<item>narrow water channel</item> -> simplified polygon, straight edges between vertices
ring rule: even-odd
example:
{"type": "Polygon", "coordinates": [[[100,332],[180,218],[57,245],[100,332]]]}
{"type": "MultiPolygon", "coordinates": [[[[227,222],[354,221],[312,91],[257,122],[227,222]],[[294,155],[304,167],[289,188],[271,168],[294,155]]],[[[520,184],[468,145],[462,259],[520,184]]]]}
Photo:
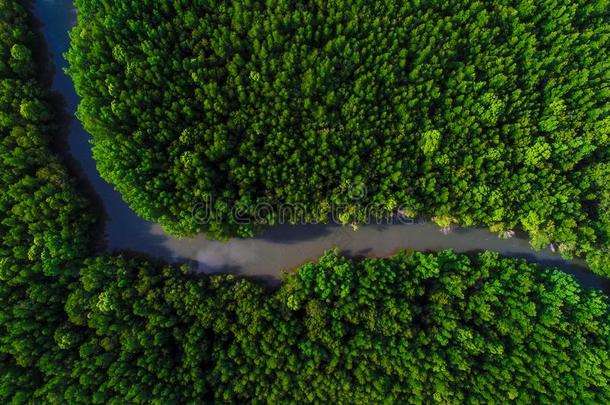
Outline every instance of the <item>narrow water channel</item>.
{"type": "MultiPolygon", "coordinates": [[[[548,249],[536,252],[531,249],[527,240],[523,238],[501,239],[485,229],[457,229],[447,235],[442,234],[436,225],[422,220],[409,224],[367,225],[354,232],[348,227],[333,225],[285,225],[272,227],[258,237],[249,239],[234,239],[224,242],[207,240],[203,235],[190,239],[179,239],[166,235],[158,225],[148,222],[136,216],[123,201],[117,192],[99,176],[92,158],[89,136],[76,119],[70,121],[68,142],[70,153],[103,203],[106,219],[104,239],[108,250],[141,252],[151,256],[173,262],[187,261],[200,271],[208,273],[219,272],[228,272],[277,280],[279,275],[307,261],[319,258],[325,250],[337,247],[346,255],[356,257],[372,256],[381,257],[390,255],[402,249],[434,251],[451,248],[458,252],[485,250],[495,251],[511,257],[521,257],[549,266],[554,266],[574,275],[585,286],[610,290],[608,281],[600,278],[588,271],[582,260],[567,262],[548,249]]],[[[35,0],[33,14],[38,19],[55,67],[52,86],[65,100],[66,113],[73,118],[79,100],[72,83],[63,70],[67,64],[63,57],[69,46],[68,32],[76,22],[76,13],[70,0],[35,0]]]]}

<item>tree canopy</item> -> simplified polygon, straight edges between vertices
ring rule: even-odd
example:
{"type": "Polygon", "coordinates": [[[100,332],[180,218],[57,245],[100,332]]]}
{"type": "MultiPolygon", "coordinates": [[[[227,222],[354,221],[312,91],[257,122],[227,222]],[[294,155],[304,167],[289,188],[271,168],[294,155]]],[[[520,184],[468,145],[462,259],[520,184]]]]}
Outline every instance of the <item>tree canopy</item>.
{"type": "MultiPolygon", "coordinates": [[[[178,403],[211,402],[234,403],[423,403],[495,403],[513,400],[522,403],[607,403],[610,399],[610,326],[608,298],[600,292],[582,289],[571,276],[554,270],[543,270],[520,259],[505,259],[489,252],[470,257],[447,251],[438,254],[402,253],[387,259],[368,259],[354,263],[332,252],[288,275],[278,290],[268,291],[251,282],[228,276],[193,276],[188,270],[154,264],[141,259],[105,256],[87,260],[63,300],[67,321],[54,332],[55,349],[32,366],[42,377],[32,396],[54,403],[178,403]]],[[[6,403],[18,382],[6,370],[0,395],[6,403]]]]}
{"type": "Polygon", "coordinates": [[[39,83],[33,57],[33,36],[27,23],[30,17],[22,2],[11,0],[0,0],[0,398],[2,403],[8,403],[7,398],[19,403],[29,401],[41,377],[37,367],[58,352],[52,336],[65,325],[67,318],[62,307],[68,291],[68,280],[79,272],[74,262],[89,254],[91,226],[94,220],[89,203],[77,190],[61,161],[51,150],[50,145],[57,128],[52,109],[47,101],[48,93],[39,83]]]}
{"type": "MultiPolygon", "coordinates": [[[[0,259],[0,404],[238,403],[274,403],[435,402],[606,403],[610,402],[610,321],[608,297],[598,291],[581,288],[570,275],[490,253],[466,256],[449,251],[432,254],[403,252],[387,259],[350,260],[330,251],[316,263],[304,264],[275,290],[229,275],[195,275],[185,266],[172,266],[129,255],[95,255],[90,246],[91,226],[95,218],[90,206],[50,146],[57,127],[46,89],[37,81],[27,11],[17,0],[0,0],[0,259]]],[[[416,147],[431,155],[442,147],[443,137],[430,129],[416,147]]],[[[109,6],[112,2],[106,0],[89,7],[109,6]]],[[[169,10],[168,3],[157,3],[169,10]]]]}
{"type": "MultiPolygon", "coordinates": [[[[213,236],[252,235],[253,224],[239,224],[226,206],[253,208],[259,203],[298,204],[307,207],[308,220],[325,222],[333,205],[345,207],[340,220],[358,223],[366,214],[361,206],[371,203],[437,218],[439,224],[485,225],[508,236],[514,228],[527,230],[536,248],[556,243],[563,255],[589,254],[590,264],[598,273],[608,273],[610,109],[610,3],[606,0],[492,0],[372,2],[362,0],[321,2],[265,1],[227,1],[76,0],[80,19],[71,34],[70,73],[82,98],[78,114],[94,140],[94,153],[101,175],[116,186],[130,206],[142,217],[159,222],[169,231],[182,236],[204,231],[213,236]],[[219,220],[203,224],[193,220],[193,205],[210,197],[219,220]],[[354,184],[364,184],[364,198],[355,203],[346,190],[354,184]]],[[[277,211],[258,222],[278,223],[277,211]]]]}

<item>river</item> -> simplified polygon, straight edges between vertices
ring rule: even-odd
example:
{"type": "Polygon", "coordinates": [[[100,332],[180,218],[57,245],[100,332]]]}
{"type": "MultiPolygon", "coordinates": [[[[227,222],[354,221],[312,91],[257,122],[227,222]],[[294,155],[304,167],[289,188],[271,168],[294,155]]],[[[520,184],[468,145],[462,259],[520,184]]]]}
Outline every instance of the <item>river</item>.
{"type": "Polygon", "coordinates": [[[103,204],[106,221],[101,237],[108,251],[134,251],[171,262],[188,262],[199,271],[207,273],[227,272],[277,281],[282,272],[290,270],[305,262],[319,258],[325,250],[337,247],[349,257],[388,256],[402,249],[436,251],[450,248],[458,252],[489,250],[513,257],[522,257],[546,266],[555,266],[575,276],[582,285],[610,290],[609,282],[590,273],[582,260],[566,261],[549,249],[534,252],[524,237],[501,239],[486,229],[458,228],[445,236],[434,223],[421,220],[408,224],[367,225],[354,232],[351,228],[335,225],[284,225],[271,227],[257,237],[248,239],[232,239],[225,242],[209,240],[203,235],[188,239],[178,239],[165,234],[158,225],[141,219],[133,213],[115,190],[98,175],[91,151],[90,138],[74,115],[79,100],[70,78],[62,70],[68,65],[62,55],[69,49],[68,31],[76,22],[76,13],[70,0],[37,0],[34,4],[34,14],[41,24],[40,29],[45,39],[54,67],[52,88],[65,99],[65,112],[70,118],[68,140],[69,152],[103,204]]]}

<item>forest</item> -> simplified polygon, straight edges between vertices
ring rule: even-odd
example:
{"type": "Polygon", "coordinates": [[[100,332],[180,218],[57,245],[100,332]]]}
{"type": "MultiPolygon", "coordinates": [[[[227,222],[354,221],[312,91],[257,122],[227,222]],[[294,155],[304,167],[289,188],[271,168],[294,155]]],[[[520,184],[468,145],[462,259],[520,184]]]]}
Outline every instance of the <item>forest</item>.
{"type": "Polygon", "coordinates": [[[436,254],[404,253],[388,258],[352,262],[333,252],[287,276],[279,290],[269,291],[249,281],[226,275],[195,277],[185,268],[158,265],[141,259],[105,256],[85,260],[68,290],[68,295],[54,298],[63,304],[62,320],[43,338],[51,340],[53,347],[39,358],[31,358],[30,347],[14,347],[18,365],[9,370],[4,363],[0,395],[3,403],[18,402],[31,397],[51,403],[115,404],[130,403],[423,403],[496,403],[511,399],[523,403],[607,403],[610,399],[610,326],[608,297],[597,291],[585,291],[569,276],[556,271],[543,270],[520,259],[506,259],[487,252],[472,258],[446,251],[436,254]],[[38,380],[22,387],[24,368],[38,372],[38,380]]]}
{"type": "MultiPolygon", "coordinates": [[[[97,254],[92,247],[93,227],[98,219],[93,207],[53,147],[59,132],[58,118],[35,61],[35,41],[28,9],[19,0],[0,0],[0,267],[0,404],[247,403],[408,403],[437,402],[602,403],[610,403],[610,301],[600,290],[584,289],[568,274],[487,252],[476,254],[402,252],[386,259],[349,260],[335,250],[287,275],[277,290],[230,275],[207,276],[193,273],[188,267],[160,263],[132,254],[97,254]]],[[[107,0],[100,2],[79,2],[84,11],[95,13],[114,2],[107,0]]],[[[147,10],[147,2],[133,2],[128,10],[147,10]]],[[[159,10],[169,10],[169,2],[158,1],[159,10]]]]}
{"type": "Polygon", "coordinates": [[[52,153],[51,147],[57,126],[54,112],[48,102],[49,92],[40,85],[33,54],[34,37],[28,23],[30,18],[22,3],[14,0],[0,0],[0,403],[27,403],[42,377],[35,365],[51,356],[62,356],[52,335],[62,328],[68,318],[64,311],[64,297],[68,295],[69,287],[79,272],[79,261],[90,253],[90,230],[96,218],[87,199],[77,191],[74,180],[68,174],[61,160],[52,153]]]}
{"type": "MultiPolygon", "coordinates": [[[[257,224],[241,224],[231,215],[230,206],[243,207],[249,216],[258,204],[298,204],[307,208],[307,222],[328,222],[330,207],[340,206],[342,223],[365,221],[367,204],[433,218],[440,226],[485,226],[505,237],[524,229],[536,249],[554,245],[565,257],[586,256],[593,271],[608,276],[610,267],[610,51],[610,3],[606,0],[383,1],[343,0],[326,2],[256,1],[77,0],[78,24],[71,33],[70,74],[82,99],[77,114],[94,140],[94,154],[100,174],[113,185],[139,216],[162,224],[167,231],[177,235],[252,236],[257,224]],[[193,219],[193,206],[210,198],[216,219],[205,223],[193,219]],[[347,191],[354,185],[363,185],[366,197],[354,202],[347,191]]],[[[278,224],[277,211],[257,220],[259,224],[278,224]]]]}

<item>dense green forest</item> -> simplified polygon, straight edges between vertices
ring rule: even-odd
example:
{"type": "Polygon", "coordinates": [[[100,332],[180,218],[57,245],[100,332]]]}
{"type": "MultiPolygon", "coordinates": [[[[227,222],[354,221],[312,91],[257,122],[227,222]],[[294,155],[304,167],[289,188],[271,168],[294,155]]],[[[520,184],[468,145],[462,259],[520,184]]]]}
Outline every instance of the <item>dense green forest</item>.
{"type": "MultiPolygon", "coordinates": [[[[364,203],[433,217],[438,224],[484,225],[507,236],[513,228],[526,230],[537,249],[555,242],[564,256],[588,254],[591,267],[600,274],[609,274],[610,214],[610,2],[606,0],[382,1],[239,1],[77,0],[79,23],[73,31],[69,71],[83,100],[77,113],[94,139],[94,153],[101,175],[116,186],[132,209],[144,218],[160,222],[168,231],[181,235],[204,231],[211,235],[251,235],[253,226],[236,224],[227,207],[256,207],[256,203],[292,203],[307,207],[307,219],[326,223],[331,206],[342,206],[340,218],[345,222],[364,220],[364,203]],[[211,197],[218,220],[203,225],[192,220],[192,205],[211,197]],[[364,199],[355,203],[346,189],[361,184],[368,190],[364,199]]],[[[277,211],[259,222],[277,223],[277,211]]]]}
{"type": "Polygon", "coordinates": [[[0,399],[5,404],[14,395],[14,403],[29,401],[41,378],[36,363],[45,362],[48,357],[62,355],[52,336],[67,322],[64,306],[70,283],[78,274],[78,265],[74,262],[89,254],[89,231],[94,220],[87,200],[76,191],[74,183],[59,160],[50,151],[51,136],[56,130],[53,111],[47,102],[48,92],[40,86],[36,76],[33,54],[33,36],[28,25],[28,13],[20,1],[0,0],[0,399]]]}
{"type": "Polygon", "coordinates": [[[2,28],[0,40],[0,129],[2,136],[0,140],[0,254],[4,271],[14,273],[20,278],[26,279],[30,274],[41,273],[56,275],[62,271],[59,264],[73,258],[82,256],[88,250],[89,227],[93,221],[93,216],[88,213],[88,202],[77,192],[62,163],[49,151],[52,134],[57,130],[54,114],[47,102],[48,94],[40,85],[36,77],[32,53],[32,35],[26,23],[28,14],[17,1],[3,1],[0,8],[2,28]]]}
{"type": "Polygon", "coordinates": [[[402,253],[390,258],[350,261],[333,252],[287,276],[280,288],[272,290],[234,276],[204,276],[192,274],[188,268],[158,264],[142,258],[121,256],[93,256],[89,240],[95,215],[59,158],[50,149],[58,129],[47,91],[37,78],[27,9],[18,0],[0,0],[0,281],[0,404],[91,404],[228,402],[233,403],[338,403],[503,402],[510,399],[523,403],[608,403],[610,399],[610,317],[608,297],[598,291],[582,289],[570,275],[489,253],[469,257],[448,251],[436,254],[402,253]]]}
{"type": "Polygon", "coordinates": [[[142,260],[102,256],[85,262],[79,278],[69,286],[69,295],[61,297],[68,318],[48,338],[56,347],[28,366],[40,374],[40,384],[33,393],[20,387],[14,373],[5,373],[0,388],[0,398],[6,404],[17,391],[17,397],[41,399],[54,403],[196,403],[203,400],[227,403],[434,403],[498,403],[510,399],[525,403],[607,403],[610,399],[610,325],[608,299],[599,292],[582,290],[570,276],[554,271],[544,271],[519,259],[502,259],[488,252],[472,259],[446,251],[437,255],[401,254],[385,260],[369,259],[354,263],[330,252],[316,264],[307,264],[286,279],[280,289],[271,293],[250,282],[227,276],[194,277],[171,266],[160,267],[142,260]]]}

